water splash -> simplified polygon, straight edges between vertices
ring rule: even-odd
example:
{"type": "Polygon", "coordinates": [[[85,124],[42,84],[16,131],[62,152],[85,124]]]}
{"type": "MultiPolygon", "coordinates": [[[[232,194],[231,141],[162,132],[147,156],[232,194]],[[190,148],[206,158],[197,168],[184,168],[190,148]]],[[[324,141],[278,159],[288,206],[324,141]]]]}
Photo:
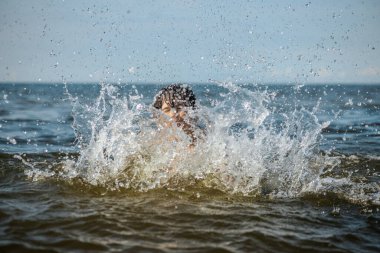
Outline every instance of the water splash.
{"type": "Polygon", "coordinates": [[[159,129],[150,107],[142,104],[137,91],[128,97],[117,96],[118,89],[110,85],[103,85],[98,98],[93,105],[82,105],[74,98],[74,125],[80,150],[79,158],[75,161],[67,160],[64,169],[69,177],[79,177],[89,184],[105,186],[113,189],[128,188],[144,191],[157,188],[164,188],[180,189],[189,185],[198,184],[228,192],[248,194],[257,193],[273,194],[285,196],[295,196],[307,188],[309,183],[318,178],[324,168],[325,159],[318,150],[321,129],[324,127],[312,113],[303,109],[287,114],[276,115],[268,109],[268,103],[275,98],[275,94],[270,94],[265,91],[254,91],[229,83],[218,84],[224,90],[219,94],[221,99],[212,101],[213,107],[200,106],[196,113],[200,122],[204,122],[208,135],[190,151],[186,135],[179,129],[159,129]],[[172,141],[170,136],[176,135],[180,141],[172,141]]]}
{"type": "MultiPolygon", "coordinates": [[[[320,123],[317,118],[318,104],[310,111],[304,108],[285,110],[270,106],[276,99],[276,94],[247,86],[230,83],[218,83],[212,90],[213,94],[207,97],[189,117],[198,118],[198,136],[202,136],[194,148],[189,148],[190,139],[180,128],[165,128],[158,124],[157,116],[158,112],[150,106],[150,100],[145,100],[135,87],[129,94],[124,95],[117,86],[102,84],[96,101],[84,101],[67,93],[73,105],[74,129],[76,136],[79,153],[77,158],[66,157],[54,176],[65,179],[79,179],[86,184],[113,190],[146,191],[156,189],[167,189],[185,192],[187,188],[213,189],[229,194],[239,194],[251,196],[268,196],[274,198],[289,198],[302,196],[309,193],[335,192],[355,201],[362,199],[377,203],[379,190],[368,185],[360,185],[351,181],[349,175],[342,179],[330,177],[329,173],[340,165],[340,158],[321,152],[319,148],[322,138],[321,131],[328,126],[329,122],[320,123]],[[363,193],[368,187],[371,191],[363,193]]],[[[39,175],[38,169],[34,168],[30,175],[39,175]]]]}

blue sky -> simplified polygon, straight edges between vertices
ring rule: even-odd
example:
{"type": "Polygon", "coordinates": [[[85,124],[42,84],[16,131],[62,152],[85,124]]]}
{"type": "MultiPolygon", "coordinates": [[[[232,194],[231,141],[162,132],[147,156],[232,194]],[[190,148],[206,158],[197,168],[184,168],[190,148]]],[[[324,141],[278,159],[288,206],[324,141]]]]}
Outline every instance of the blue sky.
{"type": "Polygon", "coordinates": [[[375,0],[317,1],[226,1],[189,0],[155,1],[55,1],[1,0],[0,8],[0,82],[88,82],[108,81],[125,83],[136,82],[207,82],[210,80],[261,83],[380,83],[380,1],[375,0]]]}

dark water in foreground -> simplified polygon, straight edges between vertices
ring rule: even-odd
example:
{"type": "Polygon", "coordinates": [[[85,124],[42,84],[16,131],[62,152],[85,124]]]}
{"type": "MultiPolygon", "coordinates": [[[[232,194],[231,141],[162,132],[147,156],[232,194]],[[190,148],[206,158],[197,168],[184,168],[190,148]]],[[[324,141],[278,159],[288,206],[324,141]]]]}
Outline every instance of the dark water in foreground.
{"type": "Polygon", "coordinates": [[[257,86],[242,87],[231,84],[192,85],[199,102],[199,114],[208,136],[189,153],[186,141],[175,143],[162,140],[159,145],[155,144],[157,127],[149,105],[160,85],[25,85],[0,84],[0,252],[92,252],[96,251],[123,252],[380,252],[380,85],[257,86]]]}

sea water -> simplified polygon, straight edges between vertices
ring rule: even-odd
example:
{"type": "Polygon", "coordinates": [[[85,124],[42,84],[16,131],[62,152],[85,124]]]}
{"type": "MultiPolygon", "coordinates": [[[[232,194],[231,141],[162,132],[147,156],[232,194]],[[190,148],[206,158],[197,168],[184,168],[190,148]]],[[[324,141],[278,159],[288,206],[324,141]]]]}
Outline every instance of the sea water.
{"type": "Polygon", "coordinates": [[[215,82],[207,84],[189,84],[197,98],[197,109],[188,113],[188,117],[197,119],[195,129],[199,139],[193,148],[189,147],[190,139],[178,128],[165,129],[157,123],[160,112],[151,107],[154,95],[165,85],[151,84],[0,84],[0,147],[1,191],[0,200],[1,234],[0,245],[5,250],[100,251],[163,252],[245,252],[255,250],[267,252],[321,251],[346,252],[377,252],[380,248],[379,234],[380,180],[380,113],[380,85],[262,85],[215,82]]]}

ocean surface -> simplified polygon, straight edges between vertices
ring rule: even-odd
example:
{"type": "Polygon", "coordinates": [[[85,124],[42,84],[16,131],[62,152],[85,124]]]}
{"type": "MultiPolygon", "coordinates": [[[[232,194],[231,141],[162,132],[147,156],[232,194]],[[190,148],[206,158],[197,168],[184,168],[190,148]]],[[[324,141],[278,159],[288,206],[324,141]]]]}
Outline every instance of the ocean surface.
{"type": "Polygon", "coordinates": [[[190,84],[197,98],[197,109],[187,114],[196,121],[195,129],[201,137],[194,148],[189,148],[189,138],[178,128],[165,129],[157,123],[160,113],[151,107],[153,96],[165,85],[145,84],[0,84],[0,252],[380,252],[380,85],[263,85],[222,83],[190,84]]]}

